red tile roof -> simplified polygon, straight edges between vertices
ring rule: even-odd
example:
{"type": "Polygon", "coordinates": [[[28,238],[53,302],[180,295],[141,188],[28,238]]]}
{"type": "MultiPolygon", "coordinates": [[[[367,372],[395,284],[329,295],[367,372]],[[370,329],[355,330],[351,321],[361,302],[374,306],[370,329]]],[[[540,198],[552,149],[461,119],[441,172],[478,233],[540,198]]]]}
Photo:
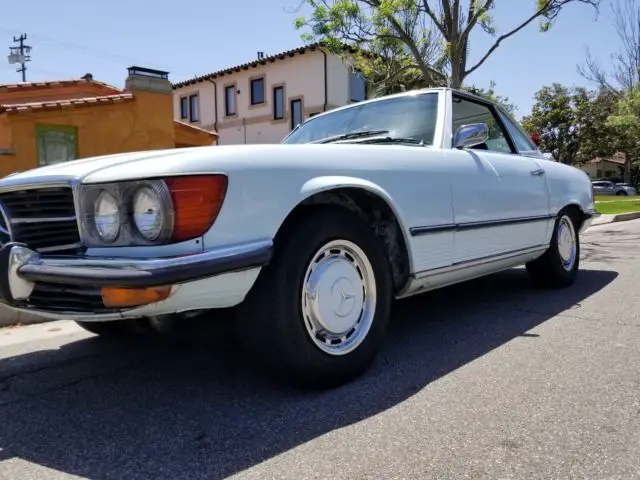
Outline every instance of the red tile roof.
{"type": "Polygon", "coordinates": [[[625,163],[625,154],[619,152],[608,158],[597,157],[587,162],[590,164],[598,164],[604,161],[617,164],[624,165],[625,163]]]}
{"type": "Polygon", "coordinates": [[[72,86],[81,85],[89,83],[117,92],[121,92],[122,90],[114,86],[91,79],[92,80],[80,79],[72,79],[70,80],[61,80],[42,82],[28,82],[13,84],[0,84],[0,93],[7,93],[37,90],[72,86]]]}
{"type": "MultiPolygon", "coordinates": [[[[302,47],[289,50],[246,63],[207,74],[194,77],[190,79],[173,84],[174,89],[202,82],[209,79],[213,79],[222,76],[261,66],[298,55],[304,54],[308,51],[314,51],[318,50],[323,46],[323,42],[315,42],[302,47]]],[[[355,50],[354,48],[344,44],[344,50],[355,50]]]]}
{"type": "Polygon", "coordinates": [[[193,125],[188,124],[184,122],[178,120],[174,120],[174,123],[180,128],[198,130],[196,131],[201,131],[207,133],[211,135],[218,136],[218,133],[215,131],[209,130],[193,125]]]}
{"type": "Polygon", "coordinates": [[[53,101],[34,102],[18,104],[8,104],[0,105],[0,113],[5,113],[12,114],[35,111],[59,110],[65,108],[70,108],[78,106],[87,106],[111,104],[131,101],[135,99],[132,93],[118,93],[120,94],[80,98],[76,98],[53,101]]]}

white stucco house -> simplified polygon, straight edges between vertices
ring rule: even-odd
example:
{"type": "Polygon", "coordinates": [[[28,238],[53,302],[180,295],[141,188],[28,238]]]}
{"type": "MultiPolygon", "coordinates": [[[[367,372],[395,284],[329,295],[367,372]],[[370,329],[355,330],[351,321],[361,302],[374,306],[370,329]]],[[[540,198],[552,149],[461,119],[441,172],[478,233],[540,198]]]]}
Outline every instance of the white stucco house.
{"type": "Polygon", "coordinates": [[[366,87],[364,78],[337,55],[325,51],[320,44],[316,43],[266,57],[261,51],[254,61],[173,84],[174,119],[219,133],[218,145],[269,143],[278,143],[299,123],[310,116],[353,102],[366,100],[366,87]]]}

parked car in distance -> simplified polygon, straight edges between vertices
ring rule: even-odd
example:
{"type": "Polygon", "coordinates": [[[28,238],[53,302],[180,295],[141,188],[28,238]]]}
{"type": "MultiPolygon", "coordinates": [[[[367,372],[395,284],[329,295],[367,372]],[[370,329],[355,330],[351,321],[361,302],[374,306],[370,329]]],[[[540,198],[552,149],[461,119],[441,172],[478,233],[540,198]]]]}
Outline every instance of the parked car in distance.
{"type": "Polygon", "coordinates": [[[636,188],[626,183],[615,183],[611,181],[592,181],[593,188],[595,195],[606,195],[629,196],[636,196],[637,194],[636,188]]]}
{"type": "Polygon", "coordinates": [[[461,91],[444,88],[415,91],[364,101],[314,116],[296,127],[280,144],[206,147],[129,153],[85,159],[15,174],[0,181],[0,296],[13,308],[56,318],[71,318],[93,333],[112,336],[129,334],[129,326],[158,326],[187,312],[237,307],[238,333],[257,362],[301,386],[332,387],[354,379],[368,368],[380,347],[390,320],[391,301],[525,264],[535,286],[568,288],[579,274],[580,234],[596,215],[591,182],[581,170],[546,159],[513,119],[496,104],[461,91]]]}

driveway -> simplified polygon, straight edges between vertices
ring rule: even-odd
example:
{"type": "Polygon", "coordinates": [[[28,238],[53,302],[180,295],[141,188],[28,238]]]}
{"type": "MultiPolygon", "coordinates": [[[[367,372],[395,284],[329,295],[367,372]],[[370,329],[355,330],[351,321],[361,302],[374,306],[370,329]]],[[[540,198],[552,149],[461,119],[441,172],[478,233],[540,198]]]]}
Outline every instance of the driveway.
{"type": "Polygon", "coordinates": [[[206,318],[186,324],[172,339],[116,344],[86,334],[63,322],[0,334],[0,479],[213,479],[230,477],[264,479],[523,478],[640,479],[640,220],[594,227],[583,237],[583,270],[575,287],[561,291],[533,290],[521,268],[396,303],[387,343],[371,371],[358,381],[332,391],[311,393],[294,390],[254,372],[243,358],[232,333],[231,318],[206,318]]]}

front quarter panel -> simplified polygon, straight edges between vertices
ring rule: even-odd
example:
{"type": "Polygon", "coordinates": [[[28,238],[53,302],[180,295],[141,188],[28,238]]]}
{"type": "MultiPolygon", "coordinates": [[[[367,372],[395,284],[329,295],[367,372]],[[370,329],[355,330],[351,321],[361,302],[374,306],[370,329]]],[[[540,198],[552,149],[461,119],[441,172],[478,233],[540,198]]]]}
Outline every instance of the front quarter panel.
{"type": "Polygon", "coordinates": [[[550,209],[552,214],[556,214],[563,208],[569,205],[577,205],[584,213],[595,208],[594,200],[592,194],[592,184],[588,175],[580,170],[570,166],[556,162],[547,160],[536,160],[545,171],[550,195],[550,209]]]}

